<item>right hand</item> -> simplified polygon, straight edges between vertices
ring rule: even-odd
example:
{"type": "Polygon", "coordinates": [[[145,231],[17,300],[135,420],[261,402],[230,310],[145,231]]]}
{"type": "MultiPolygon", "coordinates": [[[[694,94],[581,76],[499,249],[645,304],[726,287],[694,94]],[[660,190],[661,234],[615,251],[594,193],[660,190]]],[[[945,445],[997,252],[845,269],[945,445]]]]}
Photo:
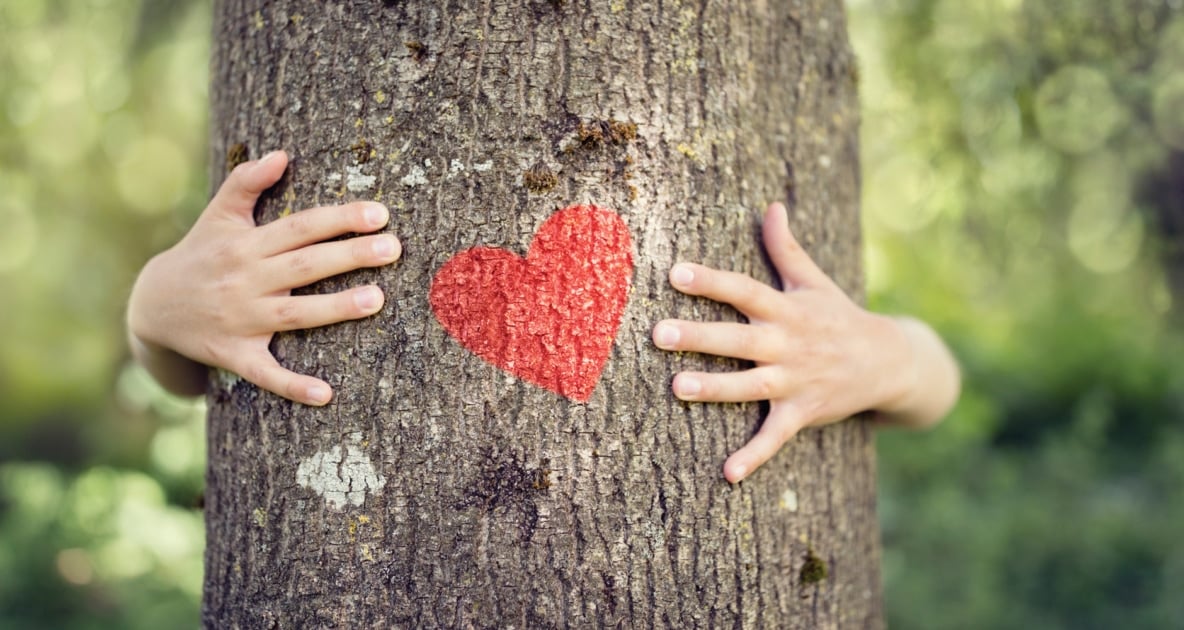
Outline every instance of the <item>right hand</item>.
{"type": "Polygon", "coordinates": [[[387,265],[400,257],[401,245],[393,235],[380,234],[323,242],[349,232],[366,233],[381,229],[389,219],[389,211],[379,203],[360,202],[301,211],[259,227],[252,216],[258,196],[282,177],[289,157],[278,150],[257,161],[244,163],[235,168],[184,239],[147,263],[136,282],[128,304],[128,329],[133,352],[155,378],[174,393],[193,395],[204,393],[208,366],[225,369],[270,392],[309,405],[325,405],[332,397],[332,389],[325,381],[282,368],[268,348],[275,332],[317,327],[372,315],[380,310],[385,298],[380,288],[372,284],[330,294],[291,296],[291,290],[350,270],[387,265]]]}

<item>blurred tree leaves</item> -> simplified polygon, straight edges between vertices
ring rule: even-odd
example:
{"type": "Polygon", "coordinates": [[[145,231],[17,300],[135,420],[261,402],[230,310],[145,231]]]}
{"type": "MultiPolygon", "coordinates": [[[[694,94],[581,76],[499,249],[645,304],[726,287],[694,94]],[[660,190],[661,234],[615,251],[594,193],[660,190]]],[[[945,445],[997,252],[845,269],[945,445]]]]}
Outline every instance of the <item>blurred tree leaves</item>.
{"type": "Polygon", "coordinates": [[[209,19],[204,2],[167,3],[181,16],[177,31],[137,50],[133,43],[154,41],[133,32],[147,6],[162,4],[129,0],[47,1],[0,3],[0,114],[0,215],[10,229],[0,230],[0,288],[13,308],[0,309],[0,323],[8,338],[0,347],[0,386],[4,391],[5,417],[0,433],[40,424],[48,417],[73,418],[82,429],[92,425],[94,411],[108,406],[112,376],[125,358],[121,314],[133,275],[149,256],[171,244],[203,203],[205,188],[201,165],[205,141],[205,101],[209,19]]]}
{"type": "Polygon", "coordinates": [[[1177,0],[975,0],[890,0],[851,3],[853,36],[863,67],[865,218],[869,243],[868,270],[872,304],[884,310],[912,312],[935,323],[955,348],[965,370],[965,393],[956,413],[932,434],[885,433],[880,440],[886,588],[890,625],[903,628],[1159,628],[1184,626],[1184,545],[1175,532],[1184,517],[1184,379],[1177,365],[1184,346],[1178,324],[1184,244],[1184,168],[1177,137],[1184,104],[1177,105],[1176,77],[1184,66],[1184,3],[1177,0]]]}
{"type": "Polygon", "coordinates": [[[196,628],[201,580],[202,518],[191,506],[199,492],[204,466],[204,417],[199,404],[171,399],[128,361],[122,324],[123,306],[135,273],[148,257],[173,243],[203,204],[209,8],[203,1],[107,0],[0,0],[0,247],[0,328],[6,335],[0,353],[0,576],[0,628],[196,628]]]}
{"type": "MultiPolygon", "coordinates": [[[[936,325],[955,347],[966,373],[965,393],[952,419],[927,435],[886,432],[880,440],[887,604],[893,628],[1159,628],[1184,626],[1184,546],[1175,531],[1184,519],[1184,378],[1178,314],[1184,298],[1184,0],[850,0],[852,36],[861,58],[868,283],[873,305],[884,311],[915,313],[936,325]]],[[[0,331],[0,576],[0,628],[172,628],[196,626],[201,572],[202,517],[191,507],[200,493],[204,463],[204,417],[201,405],[169,397],[129,362],[123,344],[122,308],[135,273],[147,258],[176,241],[204,205],[209,10],[205,0],[0,0],[0,331]]]]}

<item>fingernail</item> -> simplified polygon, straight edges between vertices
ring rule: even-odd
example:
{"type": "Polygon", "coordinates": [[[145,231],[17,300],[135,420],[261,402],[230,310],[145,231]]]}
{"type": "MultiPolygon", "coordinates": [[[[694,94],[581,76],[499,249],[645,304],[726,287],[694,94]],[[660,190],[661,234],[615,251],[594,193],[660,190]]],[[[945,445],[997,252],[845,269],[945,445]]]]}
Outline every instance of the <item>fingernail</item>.
{"type": "Polygon", "coordinates": [[[658,325],[654,335],[656,345],[662,348],[673,348],[678,342],[680,338],[680,332],[677,327],[672,325],[663,323],[658,325]]]}
{"type": "Polygon", "coordinates": [[[323,404],[329,401],[331,394],[329,389],[322,385],[315,385],[309,387],[307,391],[307,399],[312,404],[323,404]]]}
{"type": "Polygon", "coordinates": [[[372,248],[373,253],[381,259],[387,259],[395,256],[396,247],[394,238],[389,236],[382,236],[374,241],[372,248]]]}
{"type": "Polygon", "coordinates": [[[734,469],[736,479],[734,483],[737,483],[744,480],[747,475],[748,471],[747,466],[741,465],[734,469]]]}
{"type": "Polygon", "coordinates": [[[382,302],[382,295],[380,290],[376,287],[368,287],[355,292],[354,300],[358,308],[366,312],[370,312],[378,309],[382,302]]]}
{"type": "Polygon", "coordinates": [[[683,377],[678,380],[676,393],[681,397],[693,397],[700,393],[702,385],[698,379],[691,377],[683,377]]]}
{"type": "Polygon", "coordinates": [[[281,152],[277,150],[278,151],[272,151],[264,155],[258,162],[257,166],[262,166],[272,161],[279,156],[281,152]]]}
{"type": "Polygon", "coordinates": [[[389,218],[389,212],[386,207],[380,204],[370,204],[364,210],[364,218],[368,226],[376,227],[380,227],[386,224],[389,218]]]}
{"type": "Polygon", "coordinates": [[[673,267],[670,276],[671,283],[676,286],[683,287],[689,286],[693,280],[694,274],[691,268],[688,265],[680,264],[673,267]]]}

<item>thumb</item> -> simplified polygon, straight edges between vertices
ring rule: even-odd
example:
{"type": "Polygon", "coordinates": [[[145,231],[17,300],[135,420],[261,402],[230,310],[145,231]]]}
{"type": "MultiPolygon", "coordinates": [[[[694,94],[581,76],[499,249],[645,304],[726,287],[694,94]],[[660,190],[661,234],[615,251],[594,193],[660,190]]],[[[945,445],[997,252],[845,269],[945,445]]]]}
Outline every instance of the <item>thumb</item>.
{"type": "Polygon", "coordinates": [[[805,423],[805,418],[794,404],[786,401],[773,401],[768,414],[757,433],[745,445],[730,456],[724,464],[724,476],[731,483],[739,483],[776,454],[781,447],[801,430],[805,423]]]}
{"type": "Polygon", "coordinates": [[[254,226],[254,209],[259,196],[281,179],[290,159],[284,151],[272,151],[259,160],[246,162],[235,167],[219,189],[207,208],[207,212],[246,221],[254,226]]]}
{"type": "Polygon", "coordinates": [[[314,377],[297,373],[282,367],[268,349],[244,350],[228,368],[246,380],[265,390],[293,401],[312,406],[323,406],[331,400],[332,390],[328,383],[314,377]]]}
{"type": "Polygon", "coordinates": [[[796,240],[789,228],[787,211],[784,205],[777,201],[767,207],[762,226],[762,233],[765,249],[777,270],[785,290],[824,286],[830,283],[829,278],[814,262],[796,240]]]}

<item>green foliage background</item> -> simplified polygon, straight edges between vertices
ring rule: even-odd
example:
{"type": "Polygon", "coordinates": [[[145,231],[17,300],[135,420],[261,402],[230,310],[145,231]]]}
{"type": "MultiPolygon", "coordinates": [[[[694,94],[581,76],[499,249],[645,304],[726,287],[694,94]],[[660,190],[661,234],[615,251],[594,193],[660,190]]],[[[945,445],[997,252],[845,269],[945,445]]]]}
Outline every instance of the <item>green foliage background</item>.
{"type": "MultiPolygon", "coordinates": [[[[870,302],[880,311],[913,313],[938,327],[965,367],[965,393],[954,415],[929,434],[885,432],[879,441],[888,620],[896,628],[1184,628],[1184,491],[1184,373],[1175,366],[1183,345],[1179,325],[1184,273],[1184,0],[850,0],[852,37],[861,60],[865,224],[870,302]]],[[[175,241],[203,207],[209,7],[203,0],[0,0],[0,331],[0,623],[1,628],[195,628],[201,583],[202,521],[195,508],[205,464],[202,405],[169,397],[127,359],[121,309],[136,272],[146,259],[175,241]]]]}

